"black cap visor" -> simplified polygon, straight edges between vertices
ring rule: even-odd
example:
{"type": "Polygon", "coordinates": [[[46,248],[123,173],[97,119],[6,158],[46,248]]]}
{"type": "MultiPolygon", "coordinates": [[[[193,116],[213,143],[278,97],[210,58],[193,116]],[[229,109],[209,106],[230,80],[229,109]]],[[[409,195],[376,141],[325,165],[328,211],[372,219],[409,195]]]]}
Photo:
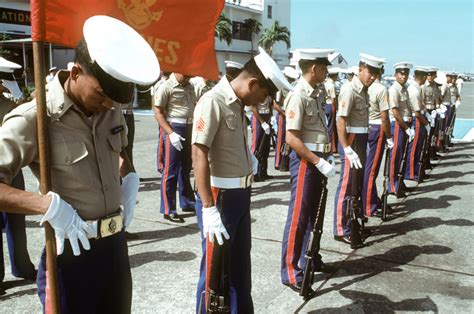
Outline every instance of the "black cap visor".
{"type": "Polygon", "coordinates": [[[133,98],[134,93],[134,89],[135,83],[125,82],[114,78],[105,72],[98,64],[94,62],[91,67],[92,73],[99,83],[104,93],[110,98],[114,101],[120,103],[129,103],[133,98]]]}

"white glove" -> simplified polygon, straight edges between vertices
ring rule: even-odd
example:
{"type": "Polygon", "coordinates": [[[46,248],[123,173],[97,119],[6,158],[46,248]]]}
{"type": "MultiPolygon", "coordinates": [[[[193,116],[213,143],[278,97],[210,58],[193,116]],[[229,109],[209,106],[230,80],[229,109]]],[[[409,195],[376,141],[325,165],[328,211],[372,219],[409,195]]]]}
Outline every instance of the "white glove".
{"type": "Polygon", "coordinates": [[[415,131],[411,128],[409,128],[405,130],[405,134],[406,133],[408,137],[408,141],[411,142],[412,142],[412,139],[413,141],[415,135],[415,131]]]}
{"type": "Polygon", "coordinates": [[[426,131],[427,129],[428,135],[430,133],[430,129],[431,129],[430,123],[429,123],[425,125],[426,131]]]}
{"type": "Polygon", "coordinates": [[[230,237],[225,227],[222,222],[220,215],[216,207],[214,206],[208,208],[204,207],[202,208],[203,230],[204,237],[209,236],[210,242],[214,243],[214,235],[216,236],[218,244],[221,245],[223,244],[222,234],[228,240],[230,237]]]}
{"type": "Polygon", "coordinates": [[[253,175],[256,175],[258,172],[258,167],[259,163],[257,158],[253,154],[251,155],[252,161],[252,171],[253,175]]]}
{"type": "Polygon", "coordinates": [[[130,172],[123,178],[121,188],[121,203],[123,207],[122,214],[124,222],[124,227],[127,228],[130,224],[133,218],[134,214],[134,209],[136,204],[136,200],[139,188],[139,179],[138,175],[134,172],[130,172]]]}
{"type": "Polygon", "coordinates": [[[333,164],[329,163],[329,162],[322,158],[320,158],[318,163],[314,165],[317,167],[317,168],[324,176],[329,177],[333,176],[336,174],[336,170],[333,164]]]}
{"type": "Polygon", "coordinates": [[[262,129],[264,130],[265,134],[269,135],[270,133],[270,127],[268,123],[267,122],[263,122],[261,125],[262,129]]]}
{"type": "Polygon", "coordinates": [[[447,108],[443,103],[440,107],[441,112],[444,113],[447,111],[447,108]]]}
{"type": "Polygon", "coordinates": [[[392,149],[394,147],[394,143],[393,138],[387,138],[386,140],[386,144],[387,148],[392,149]]]}
{"type": "Polygon", "coordinates": [[[350,146],[348,146],[344,148],[344,151],[347,158],[349,159],[351,168],[360,169],[362,168],[362,165],[359,157],[355,151],[354,152],[350,146]]]}
{"type": "Polygon", "coordinates": [[[64,242],[65,238],[69,239],[74,256],[80,256],[80,249],[78,243],[78,239],[81,243],[83,248],[86,250],[90,250],[90,244],[86,234],[92,235],[93,233],[92,227],[82,220],[72,206],[60,198],[58,194],[50,191],[46,194],[52,197],[51,203],[47,211],[40,221],[40,226],[46,221],[48,221],[54,230],[55,234],[57,250],[57,254],[60,255],[64,252],[64,242]]]}
{"type": "Polygon", "coordinates": [[[435,120],[437,116],[437,110],[433,110],[431,113],[431,116],[433,120],[435,120]]]}
{"type": "Polygon", "coordinates": [[[458,108],[461,103],[460,100],[457,100],[455,103],[455,107],[458,108]]]}
{"type": "Polygon", "coordinates": [[[276,117],[274,116],[272,116],[270,120],[270,125],[272,125],[276,124],[277,120],[276,122],[276,117]]]}
{"type": "Polygon", "coordinates": [[[173,146],[174,146],[176,150],[181,151],[183,148],[181,141],[184,141],[185,139],[175,132],[169,134],[170,141],[173,146]]]}

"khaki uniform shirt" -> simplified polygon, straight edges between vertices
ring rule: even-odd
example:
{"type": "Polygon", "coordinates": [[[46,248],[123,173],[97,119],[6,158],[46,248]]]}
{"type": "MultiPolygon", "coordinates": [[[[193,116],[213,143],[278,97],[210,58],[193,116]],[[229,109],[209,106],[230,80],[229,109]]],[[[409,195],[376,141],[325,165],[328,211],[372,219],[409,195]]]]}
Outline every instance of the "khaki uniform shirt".
{"type": "Polygon", "coordinates": [[[14,102],[7,98],[3,96],[4,95],[0,93],[0,127],[2,124],[3,118],[4,118],[6,114],[12,110],[16,105],[14,102]]]}
{"type": "Polygon", "coordinates": [[[336,98],[336,89],[334,81],[330,78],[327,78],[326,82],[324,84],[326,92],[326,103],[332,103],[332,100],[336,98]]]}
{"type": "MultiPolygon", "coordinates": [[[[68,96],[60,83],[59,78],[65,79],[66,72],[61,70],[49,85],[49,90],[47,96],[47,108],[51,121],[49,127],[50,136],[52,183],[52,190],[57,193],[77,211],[82,219],[98,219],[117,212],[119,208],[121,195],[119,171],[119,152],[127,145],[126,126],[119,104],[114,104],[116,110],[111,110],[88,117],[78,108],[68,96]]],[[[3,125],[0,129],[0,181],[9,185],[22,167],[29,166],[35,176],[39,179],[39,159],[37,147],[36,108],[36,99],[16,108],[5,117],[3,125]]]]}
{"type": "Polygon", "coordinates": [[[285,100],[286,116],[286,130],[296,130],[301,131],[302,141],[305,143],[320,143],[325,144],[329,143],[326,119],[324,107],[324,98],[320,96],[321,94],[321,89],[313,89],[311,85],[303,78],[300,78],[292,92],[291,90],[285,100]]]}
{"type": "Polygon", "coordinates": [[[386,87],[377,79],[373,83],[368,89],[369,103],[369,119],[374,120],[381,119],[381,111],[389,111],[388,96],[388,92],[386,87]]]}
{"type": "Polygon", "coordinates": [[[347,127],[368,127],[368,105],[369,99],[367,90],[357,76],[354,76],[351,82],[346,82],[341,88],[340,94],[338,100],[338,104],[339,104],[337,116],[348,117],[347,127]]]}
{"type": "Polygon", "coordinates": [[[198,103],[194,114],[192,136],[192,144],[201,144],[209,148],[209,154],[210,172],[212,176],[231,178],[247,176],[252,173],[251,157],[247,142],[247,127],[244,115],[243,105],[236,95],[225,75],[217,85],[203,96],[198,103]]]}
{"type": "Polygon", "coordinates": [[[396,80],[389,89],[389,101],[390,109],[397,108],[399,111],[402,118],[412,118],[412,112],[409,100],[409,96],[408,94],[406,85],[404,86],[400,85],[396,80]]]}
{"type": "Polygon", "coordinates": [[[408,86],[407,90],[409,95],[409,100],[411,107],[412,111],[415,112],[419,111],[424,110],[425,107],[423,103],[422,90],[421,86],[415,81],[414,81],[408,86]]]}
{"type": "Polygon", "coordinates": [[[425,106],[425,108],[431,110],[436,109],[436,106],[438,103],[436,96],[436,92],[435,87],[434,89],[435,84],[429,84],[428,82],[422,86],[422,92],[423,102],[425,106]]]}
{"type": "Polygon", "coordinates": [[[185,86],[180,85],[176,79],[175,75],[171,74],[170,78],[159,86],[157,93],[155,95],[155,106],[160,107],[164,109],[168,118],[192,118],[196,102],[196,96],[194,91],[194,87],[190,82],[185,86]]]}
{"type": "Polygon", "coordinates": [[[442,103],[451,103],[451,91],[447,83],[444,83],[441,87],[440,89],[441,93],[442,103]]]}
{"type": "Polygon", "coordinates": [[[447,85],[449,85],[449,87],[451,95],[451,103],[453,104],[457,101],[459,96],[459,92],[457,87],[456,84],[452,83],[451,83],[447,85]]]}
{"type": "Polygon", "coordinates": [[[211,90],[213,86],[211,85],[207,85],[203,83],[197,83],[195,86],[194,91],[195,89],[196,101],[198,101],[202,96],[202,95],[211,90]]]}

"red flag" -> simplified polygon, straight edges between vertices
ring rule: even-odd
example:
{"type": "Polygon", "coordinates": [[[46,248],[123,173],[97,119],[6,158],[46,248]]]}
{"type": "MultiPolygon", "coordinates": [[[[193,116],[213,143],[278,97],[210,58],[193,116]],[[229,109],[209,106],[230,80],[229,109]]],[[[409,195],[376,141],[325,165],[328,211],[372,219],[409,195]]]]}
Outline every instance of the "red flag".
{"type": "Polygon", "coordinates": [[[148,42],[155,52],[164,71],[176,72],[191,75],[197,75],[216,80],[218,76],[218,70],[214,47],[214,30],[217,19],[224,5],[224,0],[144,0],[140,1],[132,0],[79,0],[75,1],[53,0],[31,0],[32,41],[45,41],[70,47],[74,47],[82,36],[82,27],[85,20],[89,17],[95,15],[107,15],[120,19],[138,31],[148,42]]]}

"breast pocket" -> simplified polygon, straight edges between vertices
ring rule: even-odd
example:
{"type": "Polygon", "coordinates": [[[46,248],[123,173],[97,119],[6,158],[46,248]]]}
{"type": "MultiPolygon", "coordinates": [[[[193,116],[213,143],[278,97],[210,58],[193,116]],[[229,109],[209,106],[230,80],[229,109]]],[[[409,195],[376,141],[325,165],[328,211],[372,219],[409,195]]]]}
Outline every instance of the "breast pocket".
{"type": "Polygon", "coordinates": [[[109,170],[113,175],[114,178],[118,183],[119,179],[119,158],[122,147],[121,139],[119,134],[115,134],[113,135],[108,135],[107,137],[107,141],[109,144],[110,149],[108,149],[109,166],[109,170]]]}
{"type": "Polygon", "coordinates": [[[92,179],[90,165],[88,161],[89,153],[83,140],[77,139],[68,139],[68,142],[63,139],[59,141],[52,141],[51,148],[51,156],[52,178],[53,184],[58,185],[66,184],[72,187],[78,187],[84,185],[91,185],[92,179]]]}
{"type": "Polygon", "coordinates": [[[185,105],[187,100],[185,92],[181,91],[177,91],[173,92],[170,98],[170,102],[174,105],[183,106],[185,105]]]}

